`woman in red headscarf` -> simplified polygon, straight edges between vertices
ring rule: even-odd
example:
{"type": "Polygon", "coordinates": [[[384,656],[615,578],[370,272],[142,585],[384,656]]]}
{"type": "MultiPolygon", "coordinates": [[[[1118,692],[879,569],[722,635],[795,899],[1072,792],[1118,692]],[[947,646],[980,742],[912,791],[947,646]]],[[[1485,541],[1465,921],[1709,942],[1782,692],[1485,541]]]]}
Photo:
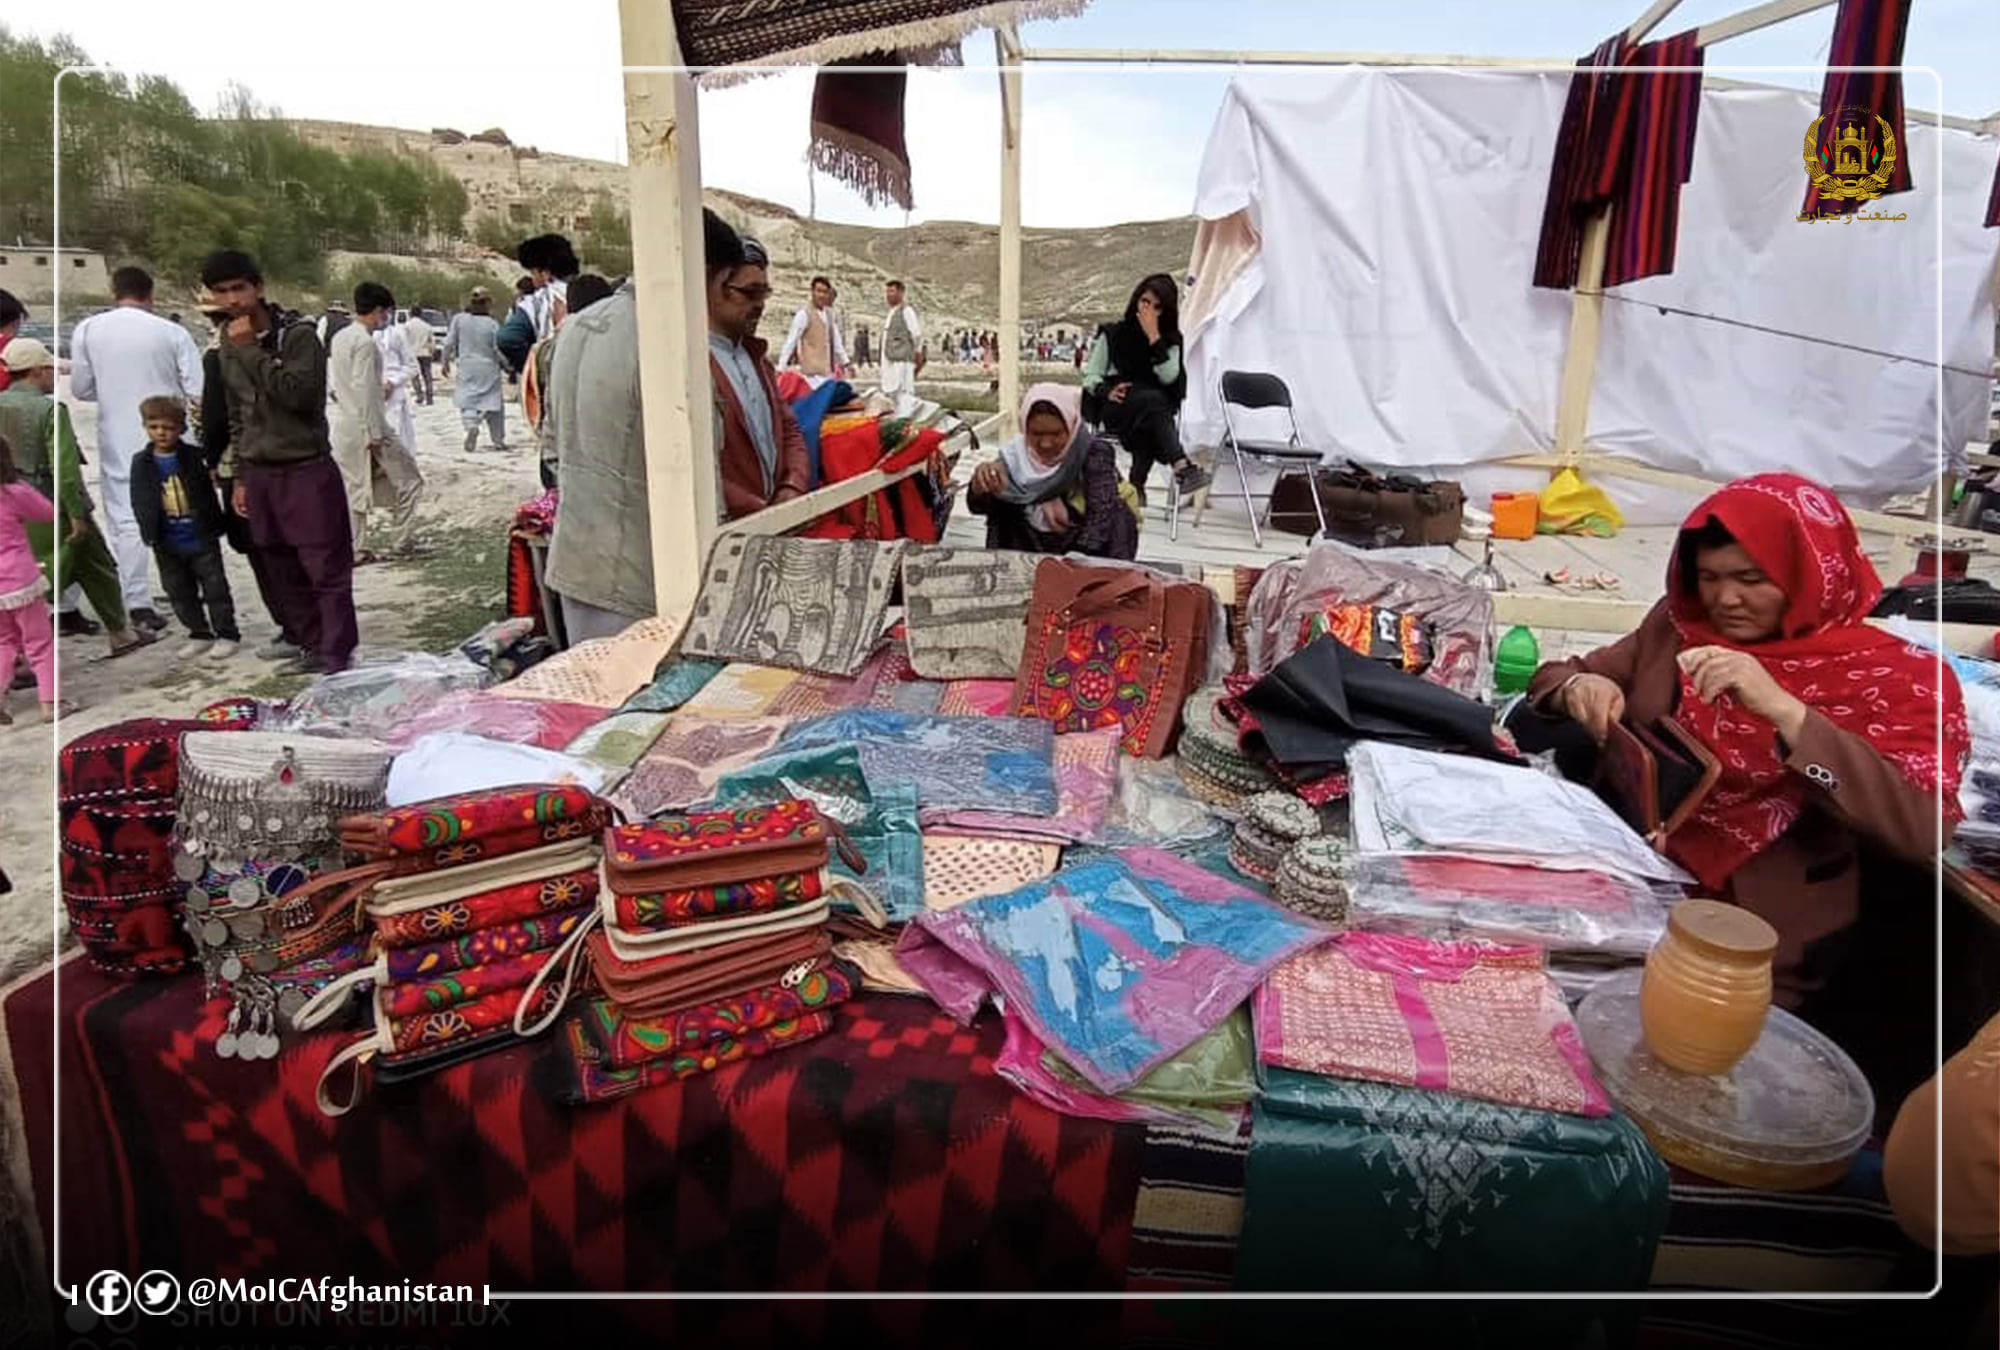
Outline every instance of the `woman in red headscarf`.
{"type": "Polygon", "coordinates": [[[1632,635],[1586,656],[1541,667],[1528,691],[1536,707],[1579,721],[1601,742],[1610,723],[1623,719],[1642,725],[1670,715],[1712,749],[1724,770],[1714,789],[1666,842],[1666,852],[1696,877],[1705,893],[1727,897],[1768,919],[1781,936],[1776,969],[1777,1000],[1790,1008],[1824,983],[1831,950],[1814,945],[1852,925],[1859,913],[1858,835],[1913,859],[1935,856],[1941,824],[1959,820],[1958,789],[1969,743],[1962,698],[1952,671],[1934,655],[1864,622],[1882,590],[1850,518],[1831,492],[1795,474],[1765,474],[1736,481],[1704,500],[1685,521],[1669,564],[1666,595],[1632,635]]]}

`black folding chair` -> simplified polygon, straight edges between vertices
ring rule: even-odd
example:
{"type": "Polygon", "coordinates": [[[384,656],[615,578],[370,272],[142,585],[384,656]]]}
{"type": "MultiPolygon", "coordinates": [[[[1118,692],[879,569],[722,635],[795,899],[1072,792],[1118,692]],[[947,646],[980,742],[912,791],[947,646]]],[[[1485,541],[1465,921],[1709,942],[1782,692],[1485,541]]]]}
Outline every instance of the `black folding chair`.
{"type": "MultiPolygon", "coordinates": [[[[1224,444],[1234,457],[1241,490],[1257,547],[1261,547],[1262,531],[1248,482],[1246,459],[1280,468],[1303,467],[1309,472],[1320,462],[1320,453],[1302,443],[1289,389],[1281,378],[1273,374],[1230,370],[1221,375],[1220,398],[1225,425],[1224,444]],[[1238,435],[1230,414],[1232,406],[1250,411],[1282,406],[1286,410],[1290,428],[1289,440],[1247,439],[1238,435]]],[[[1311,495],[1322,535],[1328,526],[1315,484],[1311,495]]],[[[1271,493],[1264,494],[1264,523],[1268,523],[1271,493]]],[[[1205,498],[1194,519],[1197,529],[1206,506],[1205,498]]]]}

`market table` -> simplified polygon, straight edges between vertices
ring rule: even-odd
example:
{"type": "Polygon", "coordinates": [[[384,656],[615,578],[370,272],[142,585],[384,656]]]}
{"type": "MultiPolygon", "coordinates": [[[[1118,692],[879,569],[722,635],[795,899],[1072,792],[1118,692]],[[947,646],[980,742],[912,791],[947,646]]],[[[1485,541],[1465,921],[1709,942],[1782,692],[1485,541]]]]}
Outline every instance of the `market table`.
{"type": "MultiPolygon", "coordinates": [[[[42,1229],[52,1217],[51,1006],[61,979],[62,1271],[154,1269],[255,1276],[326,1273],[490,1284],[497,1289],[785,1289],[1134,1290],[1227,1288],[1242,1211],[1246,1145],[1182,1130],[1063,1117],[1022,1096],[994,1072],[1002,1025],[990,1014],[964,1029],[919,997],[868,994],[847,1004],[822,1040],[599,1107],[568,1108],[554,1100],[560,1063],[549,1041],[484,1056],[412,1084],[373,1088],[350,1116],[329,1121],[313,1105],[314,1081],[346,1034],[295,1037],[277,1062],[221,1061],[205,1048],[221,1024],[220,1004],[201,1005],[198,980],[114,983],[73,959],[15,987],[0,1013],[22,1102],[42,1229]]],[[[1865,1152],[1842,1183],[1808,1195],[1765,1196],[1676,1174],[1655,1286],[1848,1290],[1879,1286],[1907,1250],[1881,1197],[1878,1156],[1865,1152]]]]}

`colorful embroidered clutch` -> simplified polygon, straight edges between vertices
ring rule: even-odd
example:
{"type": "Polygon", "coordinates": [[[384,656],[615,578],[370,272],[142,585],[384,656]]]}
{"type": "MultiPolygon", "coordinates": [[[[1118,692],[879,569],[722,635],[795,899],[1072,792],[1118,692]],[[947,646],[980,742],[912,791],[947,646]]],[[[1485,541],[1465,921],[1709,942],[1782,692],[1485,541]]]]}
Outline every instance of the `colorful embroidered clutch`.
{"type": "Polygon", "coordinates": [[[597,1000],[584,1006],[578,1018],[603,1061],[615,1069],[629,1069],[660,1060],[700,1053],[701,1047],[831,1008],[849,998],[860,986],[860,972],[843,960],[829,959],[816,963],[801,963],[768,983],[658,1018],[633,1017],[611,1000],[597,1000]]]}
{"type": "Polygon", "coordinates": [[[620,927],[635,931],[656,931],[723,917],[787,909],[819,897],[825,889],[824,868],[716,886],[634,895],[614,893],[614,904],[620,927]]]}
{"type": "Polygon", "coordinates": [[[570,1078],[561,1095],[567,1104],[580,1105],[616,1100],[652,1086],[677,1082],[746,1058],[754,1058],[820,1037],[832,1029],[833,1014],[821,1012],[707,1043],[691,1051],[652,1061],[638,1068],[619,1070],[607,1065],[576,1018],[568,1022],[564,1040],[570,1078]]]}
{"type": "Polygon", "coordinates": [[[610,805],[585,789],[571,785],[538,785],[499,788],[435,799],[348,818],[340,823],[342,847],[371,859],[392,862],[397,873],[424,871],[509,855],[573,839],[594,837],[611,822],[610,805]]]}
{"type": "Polygon", "coordinates": [[[645,896],[694,891],[816,871],[830,862],[829,839],[837,841],[843,858],[858,873],[867,867],[837,826],[808,801],[793,799],[770,804],[671,816],[643,824],[612,827],[605,835],[605,876],[612,891],[620,896],[645,896]]]}

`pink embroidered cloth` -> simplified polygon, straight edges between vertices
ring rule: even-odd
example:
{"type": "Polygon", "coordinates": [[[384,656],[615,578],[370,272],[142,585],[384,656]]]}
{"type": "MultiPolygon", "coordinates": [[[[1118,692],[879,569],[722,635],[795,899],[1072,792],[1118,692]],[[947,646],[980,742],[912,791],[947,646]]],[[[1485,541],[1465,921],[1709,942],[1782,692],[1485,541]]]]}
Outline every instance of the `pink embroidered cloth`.
{"type": "Polygon", "coordinates": [[[1352,932],[1286,960],[1258,987],[1253,1003],[1259,1062],[1295,1070],[1446,1091],[1511,1105],[1588,1116],[1609,1114],[1610,1100],[1594,1077],[1571,1015],[1545,970],[1540,948],[1439,941],[1404,935],[1352,932]]]}
{"type": "Polygon", "coordinates": [[[938,709],[939,715],[979,715],[1002,716],[1009,715],[1014,685],[1014,680],[990,679],[962,679],[948,682],[938,709]]]}
{"type": "Polygon", "coordinates": [[[1094,837],[1103,825],[1118,784],[1119,728],[1109,728],[1098,731],[1055,735],[1052,761],[1059,801],[1054,816],[1041,817],[985,810],[922,811],[921,822],[926,829],[936,827],[966,833],[1041,841],[1076,842],[1094,837]]]}

